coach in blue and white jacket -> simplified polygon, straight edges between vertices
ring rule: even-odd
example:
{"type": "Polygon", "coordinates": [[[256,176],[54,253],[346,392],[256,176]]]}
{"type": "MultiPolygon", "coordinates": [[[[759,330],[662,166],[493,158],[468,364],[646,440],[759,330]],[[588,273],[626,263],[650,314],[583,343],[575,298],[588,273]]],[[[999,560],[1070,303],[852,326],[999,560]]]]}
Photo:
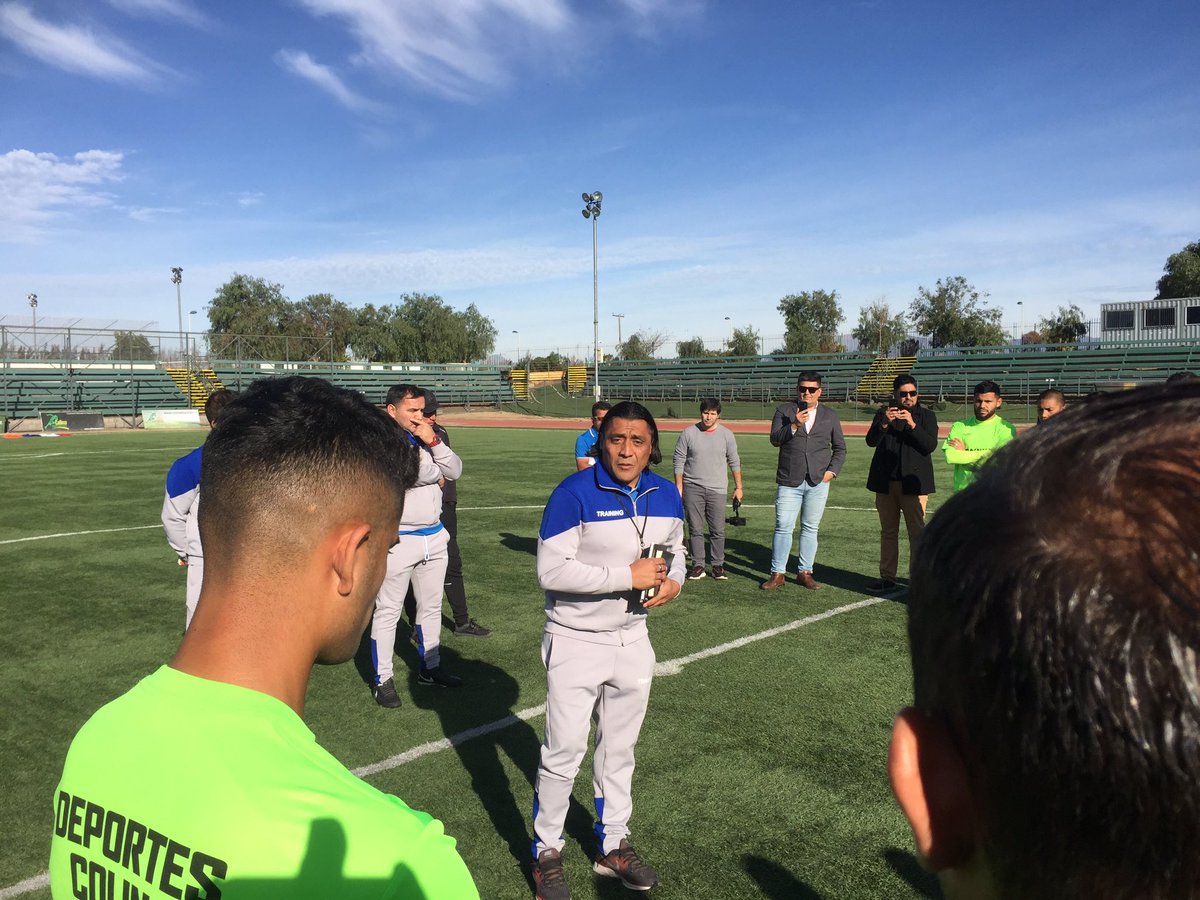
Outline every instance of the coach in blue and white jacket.
{"type": "Polygon", "coordinates": [[[667,603],[677,595],[684,580],[683,508],[673,482],[650,471],[647,464],[660,462],[657,427],[650,413],[638,403],[622,402],[611,409],[602,423],[596,448],[601,463],[567,477],[553,492],[543,514],[537,553],[538,582],[545,591],[546,620],[542,649],[548,680],[546,739],[541,751],[534,805],[534,873],[540,887],[545,875],[561,880],[560,852],[571,790],[586,750],[593,709],[597,720],[594,772],[598,840],[596,872],[617,877],[657,881],[652,870],[637,860],[638,871],[630,875],[627,841],[635,747],[647,706],[655,659],[646,624],[648,609],[667,603]],[[642,557],[643,549],[661,544],[674,554],[673,561],[642,557]],[[646,588],[659,589],[644,604],[638,599],[646,588]]]}

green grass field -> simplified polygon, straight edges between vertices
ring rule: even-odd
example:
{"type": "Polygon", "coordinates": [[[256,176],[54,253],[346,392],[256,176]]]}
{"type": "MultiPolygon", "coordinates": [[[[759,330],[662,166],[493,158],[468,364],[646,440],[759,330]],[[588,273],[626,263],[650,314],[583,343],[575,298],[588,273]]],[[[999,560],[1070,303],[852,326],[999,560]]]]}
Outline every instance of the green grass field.
{"type": "MultiPolygon", "coordinates": [[[[892,716],[910,698],[903,603],[884,600],[693,661],[656,680],[639,748],[633,827],[635,844],[662,876],[658,898],[894,898],[939,896],[935,882],[914,862],[908,832],[886,785],[885,756],[892,716]]],[[[70,738],[92,712],[170,658],[182,630],[184,578],[158,527],[165,471],[203,432],[130,433],[0,442],[0,556],[5,594],[0,610],[0,767],[6,783],[0,799],[0,895],[46,871],[53,791],[70,738]]],[[[400,710],[379,709],[353,663],[313,673],[305,718],[322,743],[354,769],[543,704],[546,684],[538,653],[543,616],[533,563],[540,509],[553,485],[572,470],[574,431],[450,428],[466,469],[460,488],[460,532],[472,615],[495,631],[489,639],[444,636],[443,665],[468,681],[458,692],[419,687],[410,679],[414,661],[402,626],[396,679],[404,702],[400,710]]],[[[866,599],[865,585],[876,573],[879,525],[864,481],[871,451],[856,437],[824,518],[816,575],[826,588],[810,593],[792,584],[769,594],[758,589],[769,565],[775,453],[765,436],[741,436],[749,526],[728,531],[729,582],[689,582],[677,602],[652,613],[651,633],[659,662],[675,660],[866,599]]],[[[368,776],[370,782],[439,817],[458,843],[484,899],[531,897],[527,867],[532,789],[543,720],[535,716],[368,776]]],[[[576,898],[626,896],[625,889],[590,872],[590,765],[588,759],[578,781],[564,861],[576,898]]],[[[934,508],[950,487],[950,473],[940,462],[934,508]]],[[[664,435],[665,473],[675,435],[664,435]]],[[[20,895],[49,897],[45,886],[20,895]]]]}

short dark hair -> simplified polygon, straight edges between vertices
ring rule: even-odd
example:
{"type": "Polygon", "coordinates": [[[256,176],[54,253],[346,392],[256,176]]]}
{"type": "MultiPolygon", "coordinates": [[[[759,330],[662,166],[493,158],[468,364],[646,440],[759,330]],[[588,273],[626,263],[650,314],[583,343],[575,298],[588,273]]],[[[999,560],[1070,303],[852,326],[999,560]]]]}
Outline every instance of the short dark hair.
{"type": "Polygon", "coordinates": [[[1166,380],[1166,383],[1170,384],[1192,380],[1197,380],[1197,375],[1190,371],[1182,371],[1171,374],[1166,380]]]}
{"type": "Polygon", "coordinates": [[[700,410],[701,414],[710,411],[716,411],[719,415],[722,411],[721,401],[718,398],[710,397],[701,398],[700,405],[700,410]]]}
{"type": "Polygon", "coordinates": [[[1037,399],[1039,405],[1044,401],[1050,399],[1057,399],[1061,405],[1066,405],[1066,399],[1065,395],[1061,390],[1054,388],[1048,388],[1040,393],[1037,399]]]}
{"type": "Polygon", "coordinates": [[[597,440],[592,450],[594,455],[599,456],[608,430],[612,427],[612,423],[617,419],[632,420],[640,420],[646,422],[650,431],[652,439],[652,447],[649,462],[653,464],[661,463],[662,457],[659,445],[659,435],[657,425],[650,411],[643,405],[635,401],[622,401],[611,407],[601,424],[597,440]]]}
{"type": "Polygon", "coordinates": [[[893,392],[898,391],[904,384],[911,384],[915,387],[917,387],[917,382],[914,376],[904,372],[903,374],[897,375],[893,382],[892,387],[893,392]]]}
{"type": "Polygon", "coordinates": [[[998,397],[1002,397],[1000,386],[993,380],[987,379],[976,384],[973,389],[973,396],[977,396],[984,393],[995,393],[998,397]]]}
{"type": "Polygon", "coordinates": [[[813,371],[803,371],[798,374],[796,384],[798,388],[802,382],[809,381],[816,382],[819,387],[822,383],[822,378],[819,372],[813,371]]]}
{"type": "Polygon", "coordinates": [[[412,384],[402,383],[392,386],[388,391],[385,400],[385,405],[394,405],[407,398],[422,398],[426,397],[426,391],[420,387],[412,384]]]}
{"type": "Polygon", "coordinates": [[[1194,451],[1200,439],[1200,381],[1135,389],[1106,397],[1103,417],[1076,406],[1057,419],[1071,426],[1031,430],[997,453],[972,486],[948,499],[923,532],[912,574],[908,612],[915,704],[946,727],[964,760],[986,852],[1004,897],[1065,900],[1098,897],[1193,897],[1200,882],[1200,558],[1200,474],[1194,451]],[[979,565],[979,547],[990,548],[987,564],[979,565]]]}
{"type": "MultiPolygon", "coordinates": [[[[204,497],[197,518],[206,555],[212,547],[237,545],[244,534],[272,533],[268,526],[285,502],[315,503],[322,509],[322,498],[353,497],[357,489],[363,497],[394,495],[398,513],[402,508],[404,491],[416,481],[417,458],[396,422],[355,391],[339,388],[322,379],[297,376],[256,380],[222,410],[219,424],[204,443],[201,476],[204,497]]],[[[288,541],[286,528],[277,540],[288,541]]]]}
{"type": "Polygon", "coordinates": [[[609,402],[601,400],[594,403],[591,408],[591,416],[594,418],[599,411],[607,411],[611,410],[612,406],[609,402]]]}
{"type": "Polygon", "coordinates": [[[228,389],[220,388],[212,392],[206,400],[204,410],[205,416],[211,428],[215,427],[222,411],[230,401],[236,397],[237,393],[228,389]]]}

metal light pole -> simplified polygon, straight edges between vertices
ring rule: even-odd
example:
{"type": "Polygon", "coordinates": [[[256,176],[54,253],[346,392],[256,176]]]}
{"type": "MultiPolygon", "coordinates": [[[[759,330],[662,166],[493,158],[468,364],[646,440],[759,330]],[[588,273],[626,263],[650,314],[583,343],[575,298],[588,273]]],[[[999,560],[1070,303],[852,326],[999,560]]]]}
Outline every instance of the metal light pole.
{"type": "Polygon", "coordinates": [[[727,343],[727,349],[732,350],[732,340],[734,327],[730,316],[725,316],[723,320],[729,323],[729,328],[730,334],[727,343]]]}
{"type": "Polygon", "coordinates": [[[35,358],[37,351],[37,324],[36,313],[38,305],[38,298],[35,292],[27,295],[32,314],[32,335],[33,351],[35,358]]]}
{"type": "Polygon", "coordinates": [[[622,342],[622,321],[624,317],[624,314],[614,313],[611,315],[618,320],[618,347],[622,342]]]}
{"type": "Polygon", "coordinates": [[[1020,323],[1019,327],[1020,329],[1017,341],[1018,345],[1023,344],[1024,331],[1023,308],[1023,301],[1017,301],[1020,323]]]}
{"type": "MultiPolygon", "coordinates": [[[[181,295],[182,267],[171,267],[171,280],[177,289],[177,305],[179,340],[182,349],[184,338],[182,314],[181,295]]],[[[184,353],[186,356],[186,349],[184,353]]]]}
{"type": "Polygon", "coordinates": [[[512,334],[517,335],[516,342],[516,347],[517,345],[516,354],[515,365],[520,365],[520,357],[519,336],[520,332],[517,330],[512,330],[512,334]]]}
{"type": "Polygon", "coordinates": [[[600,400],[601,392],[599,377],[599,346],[598,323],[598,236],[597,221],[601,212],[602,194],[599,190],[589,194],[585,192],[582,196],[585,207],[582,211],[582,215],[586,218],[591,218],[593,227],[593,267],[594,307],[594,331],[593,348],[594,370],[594,400],[600,400]]]}

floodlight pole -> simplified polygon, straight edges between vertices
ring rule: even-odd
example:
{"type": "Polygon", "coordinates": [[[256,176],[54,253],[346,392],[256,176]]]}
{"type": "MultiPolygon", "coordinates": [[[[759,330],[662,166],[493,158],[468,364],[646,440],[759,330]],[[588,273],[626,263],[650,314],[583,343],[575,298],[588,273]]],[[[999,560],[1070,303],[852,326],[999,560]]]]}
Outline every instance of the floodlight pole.
{"type": "Polygon", "coordinates": [[[520,365],[520,332],[517,330],[512,330],[512,334],[517,335],[516,342],[516,354],[515,365],[520,365]]]}
{"type": "Polygon", "coordinates": [[[598,234],[597,221],[601,211],[602,195],[600,191],[595,191],[590,194],[585,192],[582,196],[586,207],[581,211],[585,218],[591,218],[593,227],[593,271],[594,317],[593,357],[594,363],[594,399],[598,401],[601,396],[599,373],[599,341],[598,308],[598,234]]]}
{"type": "Polygon", "coordinates": [[[36,313],[38,305],[38,298],[35,292],[27,295],[32,314],[32,339],[34,356],[36,357],[37,349],[37,324],[36,313]]]}
{"type": "Polygon", "coordinates": [[[624,317],[624,314],[618,313],[613,313],[612,316],[618,320],[618,347],[622,342],[622,321],[624,317]]]}
{"type": "Polygon", "coordinates": [[[184,332],[182,314],[181,293],[182,267],[171,267],[171,281],[176,286],[177,292],[177,309],[178,321],[179,343],[186,360],[186,350],[184,347],[184,332]]]}

